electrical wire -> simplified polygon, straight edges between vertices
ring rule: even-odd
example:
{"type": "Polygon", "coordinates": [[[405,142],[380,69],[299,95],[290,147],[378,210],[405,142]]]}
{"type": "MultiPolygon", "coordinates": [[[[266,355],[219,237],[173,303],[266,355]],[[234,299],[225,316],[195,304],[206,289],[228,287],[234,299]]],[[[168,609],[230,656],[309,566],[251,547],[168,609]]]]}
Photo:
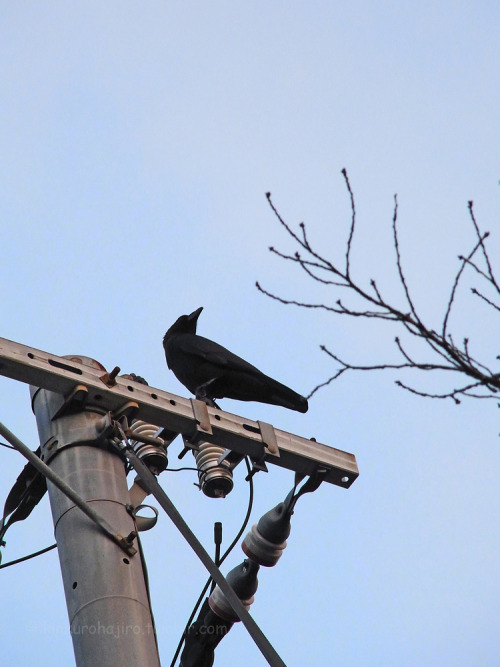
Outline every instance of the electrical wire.
{"type": "Polygon", "coordinates": [[[2,569],[14,565],[43,554],[57,547],[57,543],[31,554],[4,564],[0,564],[0,569],[2,569]]]}
{"type": "Polygon", "coordinates": [[[2,446],[6,448],[15,450],[15,446],[14,448],[12,445],[2,442],[0,442],[0,446],[2,446]]]}
{"type": "Polygon", "coordinates": [[[155,476],[138,456],[127,442],[127,438],[119,424],[117,427],[123,438],[121,447],[128,459],[133,465],[144,487],[153,494],[170,519],[210,574],[214,578],[228,602],[231,606],[268,662],[273,667],[287,667],[257,623],[249,613],[247,609],[230,584],[223,575],[210,556],[158,482],[155,476]]]}
{"type": "MultiPolygon", "coordinates": [[[[231,552],[238,542],[247,526],[249,521],[253,505],[254,488],[253,485],[253,476],[249,476],[249,498],[247,510],[243,523],[237,534],[217,564],[220,568],[220,566],[231,552]]],[[[212,577],[209,577],[201,592],[199,597],[195,604],[181,637],[172,660],[170,667],[174,667],[185,640],[186,635],[212,581],[212,577]]],[[[249,475],[251,471],[250,463],[248,457],[244,458],[249,475]]]]}
{"type": "Polygon", "coordinates": [[[151,618],[155,643],[159,658],[159,652],[157,632],[156,627],[151,600],[149,581],[149,576],[146,562],[141,540],[139,535],[139,531],[137,531],[137,535],[136,537],[141,564],[143,572],[144,580],[151,618]]]}

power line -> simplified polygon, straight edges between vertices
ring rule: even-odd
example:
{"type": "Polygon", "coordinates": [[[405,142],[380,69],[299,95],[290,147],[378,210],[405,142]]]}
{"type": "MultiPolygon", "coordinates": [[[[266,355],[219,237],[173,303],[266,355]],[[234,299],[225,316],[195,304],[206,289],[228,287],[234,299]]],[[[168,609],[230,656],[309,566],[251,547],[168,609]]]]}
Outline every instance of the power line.
{"type": "Polygon", "coordinates": [[[0,569],[2,569],[22,562],[36,557],[56,548],[58,544],[54,544],[50,546],[38,551],[31,554],[9,562],[4,564],[0,564],[0,569]]]}
{"type": "Polygon", "coordinates": [[[12,445],[2,442],[0,442],[0,446],[2,446],[6,448],[15,450],[15,446],[14,448],[12,445]]]}
{"type": "MultiPolygon", "coordinates": [[[[240,529],[235,537],[217,564],[219,568],[238,542],[247,526],[251,513],[253,505],[253,496],[254,492],[253,481],[253,476],[248,477],[249,487],[249,498],[247,510],[244,520],[240,529]]],[[[173,658],[170,667],[174,667],[185,640],[186,635],[209,587],[212,581],[212,577],[209,577],[201,592],[199,597],[195,604],[178,644],[173,658]]],[[[248,457],[244,458],[249,475],[251,468],[248,457]]]]}

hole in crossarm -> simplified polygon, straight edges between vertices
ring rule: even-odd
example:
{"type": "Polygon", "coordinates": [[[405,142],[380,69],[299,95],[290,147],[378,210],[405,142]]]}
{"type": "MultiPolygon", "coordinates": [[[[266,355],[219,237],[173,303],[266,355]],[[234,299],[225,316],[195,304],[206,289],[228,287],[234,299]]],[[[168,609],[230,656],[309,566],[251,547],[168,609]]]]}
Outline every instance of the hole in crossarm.
{"type": "MultiPolygon", "coordinates": [[[[69,371],[82,376],[82,370],[79,368],[52,359],[48,359],[48,363],[53,366],[59,368],[63,370],[69,371]]],[[[30,353],[28,355],[31,359],[34,356],[30,353]]]]}
{"type": "Polygon", "coordinates": [[[78,585],[76,581],[74,583],[73,581],[72,588],[73,590],[77,588],[77,584],[78,585]]]}
{"type": "Polygon", "coordinates": [[[255,433],[260,433],[260,429],[251,425],[243,423],[242,425],[245,430],[255,433]]]}

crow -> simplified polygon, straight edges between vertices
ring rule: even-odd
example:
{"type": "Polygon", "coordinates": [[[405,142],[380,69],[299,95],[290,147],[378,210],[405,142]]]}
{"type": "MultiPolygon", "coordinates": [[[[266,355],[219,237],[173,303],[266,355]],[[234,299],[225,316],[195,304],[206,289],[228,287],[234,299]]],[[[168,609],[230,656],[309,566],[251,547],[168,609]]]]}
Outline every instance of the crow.
{"type": "Polygon", "coordinates": [[[163,344],[168,367],[185,387],[199,399],[215,407],[214,399],[223,397],[244,401],[254,401],[281,406],[304,413],[309,409],[307,399],[265,374],[249,363],[215,342],[196,334],[197,320],[203,308],[201,307],[188,315],[182,315],[168,330],[163,339],[163,344]]]}

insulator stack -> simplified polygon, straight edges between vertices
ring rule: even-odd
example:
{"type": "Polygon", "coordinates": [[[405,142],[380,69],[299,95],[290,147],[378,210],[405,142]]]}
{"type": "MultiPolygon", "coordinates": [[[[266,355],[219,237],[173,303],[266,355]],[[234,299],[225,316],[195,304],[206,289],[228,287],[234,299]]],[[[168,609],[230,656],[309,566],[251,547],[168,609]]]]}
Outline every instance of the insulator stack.
{"type": "Polygon", "coordinates": [[[165,470],[168,464],[167,452],[164,440],[156,435],[161,429],[156,426],[140,420],[135,420],[131,425],[131,440],[134,450],[137,455],[150,469],[156,475],[165,470]],[[148,439],[149,443],[134,439],[134,434],[141,438],[148,439]]]}
{"type": "Polygon", "coordinates": [[[213,498],[224,498],[233,489],[233,473],[228,464],[223,461],[219,464],[219,460],[226,450],[222,447],[205,442],[200,444],[198,450],[193,451],[198,469],[199,483],[201,489],[206,496],[213,498]]]}

